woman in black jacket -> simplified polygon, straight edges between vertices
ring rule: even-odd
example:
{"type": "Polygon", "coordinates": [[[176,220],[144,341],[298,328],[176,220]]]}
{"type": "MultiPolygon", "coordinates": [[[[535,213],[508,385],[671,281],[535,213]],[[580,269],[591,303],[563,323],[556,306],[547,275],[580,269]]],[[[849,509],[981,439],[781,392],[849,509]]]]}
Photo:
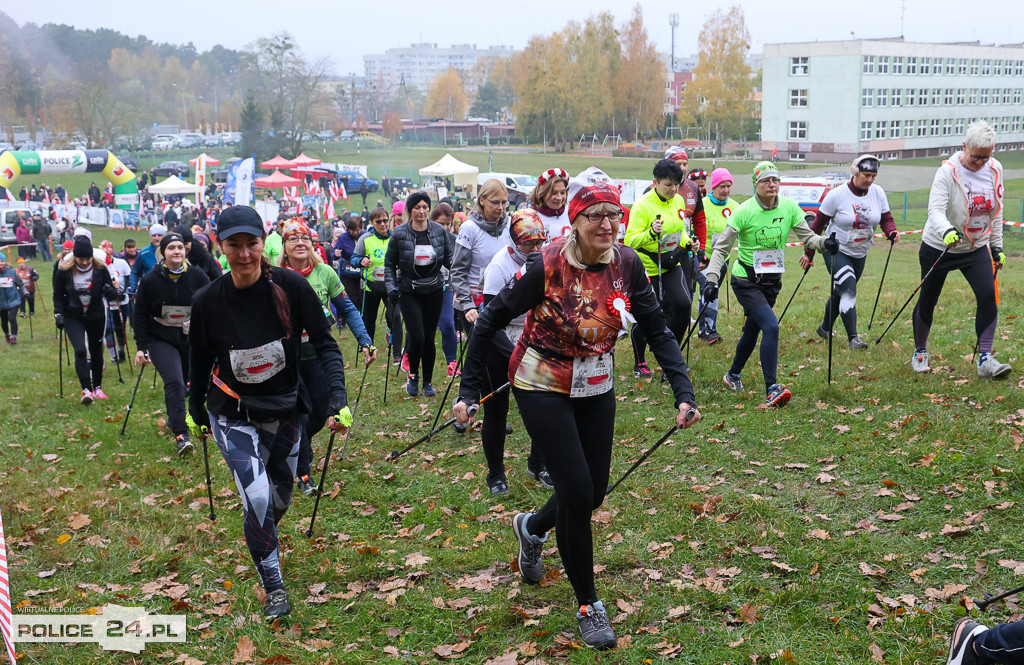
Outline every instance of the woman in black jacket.
{"type": "Polygon", "coordinates": [[[56,326],[64,331],[73,347],[75,355],[75,367],[82,389],[81,403],[88,406],[96,399],[108,399],[101,386],[104,357],[103,351],[106,317],[105,297],[112,301],[116,300],[117,294],[104,260],[96,257],[88,236],[78,236],[75,240],[72,252],[65,255],[56,266],[53,281],[53,301],[56,326]]]}
{"type": "Polygon", "coordinates": [[[190,351],[190,375],[189,412],[196,429],[209,428],[218,445],[240,491],[244,514],[243,528],[245,540],[267,596],[263,609],[267,618],[286,615],[291,608],[281,573],[277,524],[290,506],[300,441],[300,413],[309,413],[309,395],[300,381],[300,346],[304,330],[324,370],[324,384],[308,388],[327,392],[332,431],[343,433],[352,422],[345,389],[342,357],[316,293],[303,276],[285,268],[272,267],[263,256],[265,231],[259,214],[248,206],[232,206],[219,217],[218,233],[231,270],[193,298],[189,333],[190,351]]]}
{"type": "Polygon", "coordinates": [[[205,273],[210,282],[222,274],[222,268],[218,262],[201,242],[194,242],[193,233],[188,227],[178,226],[171,230],[183,239],[186,252],[186,258],[189,264],[205,273]]]}
{"type": "Polygon", "coordinates": [[[187,336],[193,295],[211,281],[204,272],[191,266],[185,258],[186,251],[183,237],[173,231],[163,237],[159,245],[159,255],[163,257],[155,268],[142,278],[136,295],[132,327],[137,345],[136,364],[142,366],[152,363],[163,381],[166,405],[170,428],[175,437],[178,455],[185,456],[193,450],[186,421],[185,394],[185,377],[188,373],[188,359],[187,336]]]}
{"type": "Polygon", "coordinates": [[[435,355],[435,336],[443,303],[444,276],[441,269],[451,267],[454,250],[452,236],[439,224],[429,221],[430,200],[426,192],[411,193],[405,203],[405,222],[392,232],[385,257],[385,281],[389,300],[399,305],[406,328],[406,350],[409,360],[409,373],[406,391],[413,398],[419,394],[419,371],[422,364],[423,394],[428,397],[437,395],[432,383],[435,355]]]}

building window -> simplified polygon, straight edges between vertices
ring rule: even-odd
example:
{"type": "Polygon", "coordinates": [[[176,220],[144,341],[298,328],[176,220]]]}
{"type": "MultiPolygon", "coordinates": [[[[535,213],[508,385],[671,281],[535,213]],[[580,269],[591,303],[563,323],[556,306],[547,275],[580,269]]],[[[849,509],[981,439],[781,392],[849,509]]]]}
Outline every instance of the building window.
{"type": "Polygon", "coordinates": [[[981,74],[983,76],[991,76],[991,66],[992,62],[989,58],[982,61],[981,74]]]}
{"type": "Polygon", "coordinates": [[[901,120],[894,120],[891,124],[890,137],[894,139],[901,138],[901,120]]]}
{"type": "Polygon", "coordinates": [[[916,89],[910,88],[912,89],[907,89],[905,98],[907,106],[916,106],[916,89]]]}
{"type": "Polygon", "coordinates": [[[963,76],[968,74],[968,61],[965,57],[958,60],[958,67],[957,74],[963,76]]]}
{"type": "Polygon", "coordinates": [[[973,106],[973,105],[977,104],[978,96],[978,89],[971,89],[969,95],[968,104],[973,106]]]}
{"type": "Polygon", "coordinates": [[[990,93],[990,89],[981,89],[980,102],[981,105],[985,105],[989,104],[990,93]]]}
{"type": "Polygon", "coordinates": [[[945,69],[947,75],[954,75],[956,68],[956,59],[952,58],[947,58],[946,63],[946,71],[945,69]]]}
{"type": "Polygon", "coordinates": [[[877,96],[877,106],[882,107],[887,106],[888,101],[888,97],[889,89],[879,89],[877,96]]]}
{"type": "Polygon", "coordinates": [[[918,121],[917,134],[918,137],[923,137],[927,136],[927,132],[928,128],[926,120],[923,119],[918,121]]]}
{"type": "Polygon", "coordinates": [[[902,89],[894,88],[891,95],[891,106],[896,107],[902,106],[902,89]]]}
{"type": "Polygon", "coordinates": [[[871,121],[861,122],[860,140],[871,140],[873,124],[871,121]]]}
{"type": "Polygon", "coordinates": [[[806,160],[806,153],[789,153],[789,158],[788,156],[789,161],[801,161],[801,162],[806,160]]]}
{"type": "Polygon", "coordinates": [[[809,66],[808,57],[793,57],[791,60],[791,75],[807,75],[809,66]]]}
{"type": "Polygon", "coordinates": [[[1016,132],[1020,131],[1021,127],[1021,118],[1022,117],[1018,116],[1013,117],[1012,132],[1016,132]]]}
{"type": "Polygon", "coordinates": [[[1019,77],[1024,75],[1024,61],[1016,61],[1014,75],[1019,77]]]}
{"type": "Polygon", "coordinates": [[[791,140],[806,140],[807,136],[807,125],[806,121],[789,121],[789,127],[788,138],[791,140]]]}
{"type": "Polygon", "coordinates": [[[952,134],[952,119],[947,118],[943,120],[942,129],[942,133],[944,136],[948,136],[952,134]]]}
{"type": "Polygon", "coordinates": [[[1003,60],[995,60],[994,65],[993,76],[1003,76],[1003,60]]]}
{"type": "Polygon", "coordinates": [[[1022,100],[1022,89],[1015,89],[1013,92],[1013,104],[1020,104],[1022,100]]]}
{"type": "Polygon", "coordinates": [[[942,89],[932,89],[932,93],[931,102],[933,106],[937,106],[941,105],[942,101],[942,89]]]}
{"type": "Polygon", "coordinates": [[[949,106],[953,105],[953,89],[945,89],[944,94],[944,105],[949,106]]]}
{"type": "Polygon", "coordinates": [[[807,89],[790,89],[790,107],[807,107],[808,104],[807,99],[807,89]]]}
{"type": "Polygon", "coordinates": [[[966,104],[966,89],[957,89],[956,104],[957,106],[966,104]]]}
{"type": "Polygon", "coordinates": [[[1011,104],[1012,93],[1012,89],[1006,88],[1008,89],[1004,89],[1002,103],[1006,105],[1011,104]]]}
{"type": "Polygon", "coordinates": [[[965,132],[966,120],[963,118],[956,118],[956,133],[958,136],[963,134],[965,132]]]}
{"type": "Polygon", "coordinates": [[[908,57],[907,62],[907,69],[906,73],[912,75],[917,73],[918,63],[918,57],[908,57]]]}
{"type": "Polygon", "coordinates": [[[862,107],[872,107],[874,99],[874,89],[862,89],[862,107]]]}
{"type": "Polygon", "coordinates": [[[890,152],[888,158],[890,160],[897,160],[898,158],[898,153],[896,152],[890,152]]]}
{"type": "Polygon", "coordinates": [[[921,58],[921,69],[920,73],[923,75],[929,75],[931,72],[931,58],[921,58]]]}
{"type": "Polygon", "coordinates": [[[930,136],[938,136],[940,131],[940,119],[932,119],[930,122],[930,136]]]}
{"type": "Polygon", "coordinates": [[[979,59],[972,59],[970,62],[970,76],[978,76],[979,72],[979,59]]]}
{"type": "Polygon", "coordinates": [[[918,92],[918,106],[928,106],[928,89],[924,88],[920,88],[918,92]]]}
{"type": "Polygon", "coordinates": [[[874,134],[875,139],[886,139],[888,135],[887,121],[879,121],[876,123],[875,136],[874,134]]]}
{"type": "Polygon", "coordinates": [[[862,74],[875,74],[875,56],[863,56],[862,69],[862,74]]]}
{"type": "Polygon", "coordinates": [[[896,75],[903,74],[904,64],[904,57],[900,56],[894,56],[892,64],[892,73],[896,75]]]}
{"type": "Polygon", "coordinates": [[[1011,118],[1007,116],[1008,117],[1003,117],[1002,122],[1001,131],[1005,133],[1010,131],[1010,126],[1011,118]]]}
{"type": "Polygon", "coordinates": [[[889,56],[880,56],[878,63],[878,74],[889,74],[889,68],[890,60],[889,56]]]}

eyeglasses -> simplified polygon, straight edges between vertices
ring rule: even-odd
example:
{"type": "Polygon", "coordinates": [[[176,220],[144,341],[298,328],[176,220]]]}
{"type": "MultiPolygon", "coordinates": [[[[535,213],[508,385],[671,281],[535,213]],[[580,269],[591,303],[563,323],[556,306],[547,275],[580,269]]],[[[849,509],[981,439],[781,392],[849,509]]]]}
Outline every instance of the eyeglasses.
{"type": "Polygon", "coordinates": [[[579,214],[588,220],[592,224],[596,224],[601,223],[604,219],[608,219],[611,222],[619,222],[623,217],[623,211],[617,211],[615,212],[581,213],[579,214]]]}
{"type": "Polygon", "coordinates": [[[983,164],[987,162],[991,159],[991,155],[987,156],[981,155],[968,154],[968,159],[973,162],[977,163],[981,163],[983,164]]]}
{"type": "Polygon", "coordinates": [[[501,200],[485,199],[490,203],[497,206],[506,207],[510,201],[506,200],[501,200]]]}
{"type": "Polygon", "coordinates": [[[291,244],[297,244],[301,242],[312,242],[311,237],[306,235],[291,235],[284,241],[291,244]]]}

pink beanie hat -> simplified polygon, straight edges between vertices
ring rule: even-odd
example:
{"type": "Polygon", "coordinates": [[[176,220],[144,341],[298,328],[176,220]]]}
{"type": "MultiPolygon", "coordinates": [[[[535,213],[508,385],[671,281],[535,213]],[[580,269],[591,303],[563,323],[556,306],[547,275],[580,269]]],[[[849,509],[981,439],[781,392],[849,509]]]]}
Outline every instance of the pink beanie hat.
{"type": "Polygon", "coordinates": [[[734,182],[733,177],[727,168],[721,167],[716,169],[711,173],[709,186],[709,190],[713,190],[720,184],[727,181],[730,182],[734,182]]]}
{"type": "Polygon", "coordinates": [[[392,211],[392,215],[398,215],[403,214],[405,207],[405,201],[398,201],[393,204],[392,211]]]}

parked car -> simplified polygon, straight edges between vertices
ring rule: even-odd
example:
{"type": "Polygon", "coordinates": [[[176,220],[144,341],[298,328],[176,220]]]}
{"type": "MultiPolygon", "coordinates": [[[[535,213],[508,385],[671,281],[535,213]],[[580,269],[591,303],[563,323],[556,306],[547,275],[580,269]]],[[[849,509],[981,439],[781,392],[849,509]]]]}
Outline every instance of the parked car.
{"type": "Polygon", "coordinates": [[[190,174],[190,167],[187,163],[178,161],[164,161],[159,166],[154,168],[152,172],[154,177],[169,177],[172,175],[176,175],[181,178],[187,178],[190,174]]]}
{"type": "Polygon", "coordinates": [[[198,140],[192,136],[188,135],[182,135],[177,138],[175,142],[175,147],[181,149],[188,149],[196,147],[200,145],[198,140]]]}
{"type": "Polygon", "coordinates": [[[226,183],[228,173],[233,164],[242,160],[238,157],[232,157],[225,161],[223,165],[210,171],[210,176],[213,182],[218,184],[222,184],[226,183]]]}
{"type": "Polygon", "coordinates": [[[351,130],[343,130],[338,136],[339,140],[351,140],[355,139],[356,134],[351,130]]]}
{"type": "Polygon", "coordinates": [[[238,145],[241,141],[242,137],[240,133],[236,132],[224,132],[220,134],[222,145],[229,146],[238,145]]]}
{"type": "Polygon", "coordinates": [[[13,244],[17,242],[15,231],[15,223],[18,218],[20,211],[25,219],[31,219],[31,212],[26,208],[20,207],[18,208],[10,208],[0,209],[0,246],[5,245],[13,244]]]}
{"type": "Polygon", "coordinates": [[[116,156],[122,163],[126,167],[133,172],[138,173],[138,169],[137,164],[134,158],[126,155],[127,156],[116,156]]]}
{"type": "Polygon", "coordinates": [[[174,138],[161,137],[159,138],[154,138],[151,145],[151,149],[155,151],[167,151],[174,148],[174,138]]]}
{"type": "Polygon", "coordinates": [[[325,130],[315,133],[314,136],[315,138],[322,141],[332,141],[335,137],[333,130],[325,130]]]}
{"type": "Polygon", "coordinates": [[[204,147],[219,147],[222,142],[220,134],[214,134],[216,135],[207,136],[203,142],[204,147]]]}
{"type": "Polygon", "coordinates": [[[345,183],[346,192],[350,195],[364,193],[371,193],[377,191],[379,185],[377,181],[367,178],[357,171],[339,171],[337,175],[340,182],[345,183]]]}

